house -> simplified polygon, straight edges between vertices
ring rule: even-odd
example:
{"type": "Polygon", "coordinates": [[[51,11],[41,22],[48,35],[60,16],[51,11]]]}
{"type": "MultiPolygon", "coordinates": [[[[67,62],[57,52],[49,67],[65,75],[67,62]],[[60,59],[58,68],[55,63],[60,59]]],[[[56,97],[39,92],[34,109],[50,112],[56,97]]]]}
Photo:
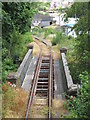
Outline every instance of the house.
{"type": "Polygon", "coordinates": [[[77,36],[74,29],[72,31],[72,29],[77,22],[78,22],[79,18],[68,18],[68,22],[67,22],[61,26],[63,30],[64,30],[66,35],[68,36],[72,36],[72,37],[76,38],[77,36]]]}
{"type": "Polygon", "coordinates": [[[36,14],[35,14],[32,21],[31,28],[33,28],[39,26],[43,28],[43,27],[48,26],[55,22],[54,20],[53,22],[53,17],[50,17],[50,16],[38,13],[36,14]]]}
{"type": "Polygon", "coordinates": [[[55,9],[56,8],[57,9],[61,7],[64,8],[70,7],[74,2],[74,0],[52,0],[50,4],[50,9],[55,9]]]}
{"type": "Polygon", "coordinates": [[[61,5],[61,1],[59,0],[52,0],[50,4],[50,9],[52,9],[56,8],[56,9],[60,7],[61,5]]]}
{"type": "Polygon", "coordinates": [[[62,26],[64,30],[66,35],[68,36],[72,36],[72,37],[76,38],[77,36],[74,29],[73,31],[72,28],[73,26],[74,28],[74,24],[67,24],[62,26]]]}
{"type": "Polygon", "coordinates": [[[64,8],[71,7],[71,6],[74,2],[74,0],[62,0],[62,8],[64,8]]]}

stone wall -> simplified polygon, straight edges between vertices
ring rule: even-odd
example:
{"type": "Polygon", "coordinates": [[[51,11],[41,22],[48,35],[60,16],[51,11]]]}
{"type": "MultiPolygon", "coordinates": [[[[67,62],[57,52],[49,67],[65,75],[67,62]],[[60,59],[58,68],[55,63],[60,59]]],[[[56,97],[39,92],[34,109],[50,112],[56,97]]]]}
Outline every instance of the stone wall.
{"type": "Polygon", "coordinates": [[[16,73],[17,79],[17,85],[21,86],[25,77],[25,75],[27,71],[29,65],[32,57],[32,49],[29,49],[23,60],[18,69],[16,73]]]}
{"type": "Polygon", "coordinates": [[[74,84],[72,79],[72,75],[71,77],[70,72],[66,58],[65,53],[62,52],[61,55],[60,63],[61,63],[62,70],[63,72],[62,71],[63,80],[63,84],[65,92],[66,92],[71,95],[73,95],[77,93],[78,86],[79,87],[81,87],[76,85],[78,84],[74,84]]]}

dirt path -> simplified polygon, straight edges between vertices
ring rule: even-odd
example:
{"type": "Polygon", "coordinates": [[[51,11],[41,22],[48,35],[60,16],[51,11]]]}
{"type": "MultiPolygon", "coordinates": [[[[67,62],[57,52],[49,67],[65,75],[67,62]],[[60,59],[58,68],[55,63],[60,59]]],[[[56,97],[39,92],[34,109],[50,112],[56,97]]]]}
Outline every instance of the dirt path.
{"type": "Polygon", "coordinates": [[[43,55],[49,55],[50,53],[50,47],[47,46],[43,43],[38,40],[37,40],[33,38],[34,40],[35,41],[30,44],[34,46],[33,51],[33,55],[39,55],[40,53],[40,48],[41,46],[42,54],[43,55]]]}
{"type": "MultiPolygon", "coordinates": [[[[42,54],[43,55],[49,55],[50,53],[50,47],[45,45],[45,44],[40,41],[35,39],[34,37],[33,40],[35,41],[30,44],[34,46],[33,51],[33,55],[38,55],[39,56],[40,52],[40,48],[41,46],[42,54]]],[[[60,53],[58,45],[54,46],[52,46],[51,49],[52,49],[53,59],[59,59],[60,57],[60,53]]],[[[47,39],[49,40],[47,41],[51,43],[51,39],[47,39]]]]}

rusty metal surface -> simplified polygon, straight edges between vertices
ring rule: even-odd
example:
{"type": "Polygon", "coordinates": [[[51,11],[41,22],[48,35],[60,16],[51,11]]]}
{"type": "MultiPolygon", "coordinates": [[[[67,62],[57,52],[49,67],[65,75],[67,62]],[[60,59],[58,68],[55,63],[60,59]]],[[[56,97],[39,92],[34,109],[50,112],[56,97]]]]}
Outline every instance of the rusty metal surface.
{"type": "MultiPolygon", "coordinates": [[[[52,117],[51,110],[52,106],[53,92],[53,71],[52,73],[53,69],[53,63],[51,51],[50,49],[50,55],[46,55],[42,56],[42,50],[39,44],[40,50],[41,51],[40,54],[37,66],[34,74],[34,78],[32,82],[32,86],[31,91],[29,97],[27,109],[25,119],[25,120],[29,119],[27,118],[31,116],[29,116],[31,106],[33,101],[34,95],[38,94],[39,95],[43,97],[43,96],[45,97],[46,95],[46,99],[48,97],[47,101],[48,105],[47,103],[49,109],[48,112],[47,116],[49,117],[47,118],[51,118],[52,117]]],[[[47,45],[49,46],[48,43],[47,45]]],[[[38,39],[37,37],[36,39],[38,39]]]]}
{"type": "Polygon", "coordinates": [[[52,46],[53,45],[49,42],[48,41],[48,40],[43,39],[36,36],[32,36],[36,39],[39,40],[43,43],[48,46],[52,46]]]}
{"type": "Polygon", "coordinates": [[[52,91],[53,93],[52,88],[53,90],[52,86],[53,88],[52,83],[53,82],[52,75],[52,53],[50,56],[50,67],[49,80],[49,86],[48,84],[49,90],[49,94],[48,98],[49,96],[48,100],[49,108],[48,118],[50,119],[52,116],[51,112],[52,104],[52,91]]]}
{"type": "Polygon", "coordinates": [[[30,92],[28,103],[26,114],[25,116],[25,120],[27,120],[27,119],[29,115],[30,109],[33,99],[35,92],[36,92],[35,89],[37,83],[37,79],[40,67],[40,65],[42,58],[41,54],[40,54],[38,62],[34,76],[33,82],[33,86],[30,92]]]}

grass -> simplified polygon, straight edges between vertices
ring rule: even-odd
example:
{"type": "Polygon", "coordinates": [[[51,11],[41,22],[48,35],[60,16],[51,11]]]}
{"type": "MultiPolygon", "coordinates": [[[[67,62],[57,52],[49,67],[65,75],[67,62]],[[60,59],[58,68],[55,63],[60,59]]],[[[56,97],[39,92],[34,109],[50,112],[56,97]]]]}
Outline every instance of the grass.
{"type": "Polygon", "coordinates": [[[68,112],[65,107],[66,101],[65,100],[55,99],[53,101],[53,108],[52,112],[54,117],[57,118],[57,116],[60,118],[64,116],[62,115],[66,115],[68,112]]]}
{"type": "Polygon", "coordinates": [[[61,32],[63,31],[58,31],[60,32],[57,32],[55,37],[52,39],[52,44],[53,46],[58,45],[59,47],[59,49],[63,47],[66,47],[68,49],[67,56],[66,54],[68,62],[70,62],[70,60],[72,60],[74,56],[74,49],[76,41],[75,40],[72,36],[66,36],[66,35],[61,32]],[[72,56],[73,56],[73,57],[72,58],[72,56]]]}
{"type": "Polygon", "coordinates": [[[28,93],[26,92],[22,89],[15,89],[7,85],[9,84],[6,83],[2,85],[2,117],[5,118],[21,118],[25,117],[25,112],[27,104],[28,93]]]}
{"type": "Polygon", "coordinates": [[[37,27],[32,30],[32,34],[38,36],[39,37],[43,37],[45,40],[48,36],[48,35],[57,33],[56,32],[54,29],[50,28],[43,28],[37,27]]]}

